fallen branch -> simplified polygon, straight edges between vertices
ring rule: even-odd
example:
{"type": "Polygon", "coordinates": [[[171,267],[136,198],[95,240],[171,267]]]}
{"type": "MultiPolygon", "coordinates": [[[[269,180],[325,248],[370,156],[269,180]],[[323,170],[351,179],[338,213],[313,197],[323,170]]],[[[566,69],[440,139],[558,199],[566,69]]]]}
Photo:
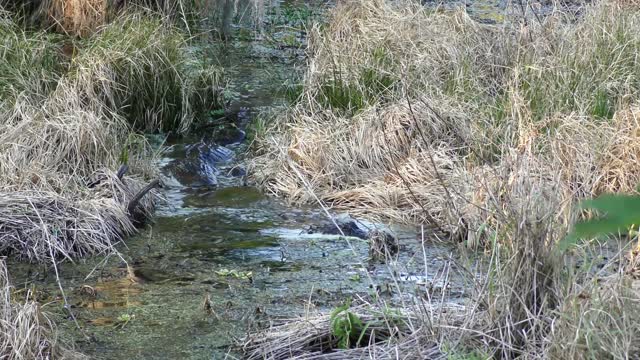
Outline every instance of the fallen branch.
{"type": "Polygon", "coordinates": [[[138,192],[130,201],[127,207],[127,211],[130,218],[134,218],[134,214],[137,207],[142,198],[150,191],[155,188],[160,186],[160,179],[155,179],[150,183],[138,192]]]}

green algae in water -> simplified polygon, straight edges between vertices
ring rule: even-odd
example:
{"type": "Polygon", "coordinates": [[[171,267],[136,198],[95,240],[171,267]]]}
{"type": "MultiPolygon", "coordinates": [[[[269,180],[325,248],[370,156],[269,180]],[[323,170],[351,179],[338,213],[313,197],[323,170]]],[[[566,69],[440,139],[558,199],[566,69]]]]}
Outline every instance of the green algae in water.
{"type": "Polygon", "coordinates": [[[198,194],[187,196],[184,201],[185,206],[200,208],[217,207],[244,208],[257,204],[266,199],[266,198],[258,189],[250,187],[227,187],[205,194],[198,194]]]}

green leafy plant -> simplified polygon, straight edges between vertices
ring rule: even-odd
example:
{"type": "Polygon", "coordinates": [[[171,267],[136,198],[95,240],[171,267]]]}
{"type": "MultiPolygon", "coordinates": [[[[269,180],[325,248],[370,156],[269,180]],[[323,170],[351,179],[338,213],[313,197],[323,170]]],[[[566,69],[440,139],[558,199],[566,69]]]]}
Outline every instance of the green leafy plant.
{"type": "Polygon", "coordinates": [[[594,210],[599,214],[596,217],[578,222],[574,227],[573,231],[564,239],[559,244],[560,250],[565,250],[576,243],[578,240],[588,238],[595,238],[618,233],[626,233],[632,235],[636,234],[635,228],[637,224],[640,224],[640,196],[636,195],[610,194],[606,194],[594,199],[583,201],[580,205],[580,210],[594,210]]]}
{"type": "Polygon", "coordinates": [[[120,314],[116,319],[116,321],[114,325],[116,328],[123,328],[131,321],[135,318],[135,315],[125,314],[120,314]]]}
{"type": "Polygon", "coordinates": [[[338,341],[337,346],[341,349],[345,349],[353,347],[358,347],[363,338],[370,324],[365,324],[359,317],[359,316],[349,311],[352,302],[349,300],[343,305],[338,307],[332,311],[330,319],[331,325],[331,333],[338,341]]]}

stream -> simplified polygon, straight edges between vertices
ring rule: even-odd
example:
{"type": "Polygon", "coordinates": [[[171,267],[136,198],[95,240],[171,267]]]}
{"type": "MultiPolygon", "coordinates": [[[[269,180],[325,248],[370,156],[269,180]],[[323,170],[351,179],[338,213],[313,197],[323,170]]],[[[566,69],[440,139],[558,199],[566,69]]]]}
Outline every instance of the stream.
{"type": "MultiPolygon", "coordinates": [[[[350,298],[372,299],[382,297],[397,303],[404,297],[422,296],[427,290],[434,294],[445,294],[453,302],[464,301],[468,287],[456,266],[452,247],[421,240],[418,228],[391,227],[399,242],[399,252],[393,261],[383,263],[370,260],[369,243],[361,238],[327,234],[332,225],[325,214],[316,206],[296,208],[264,195],[257,189],[246,185],[243,162],[248,144],[246,129],[259,113],[286,103],[282,83],[295,82],[304,69],[304,32],[286,24],[278,31],[278,20],[285,12],[291,20],[298,8],[300,17],[329,5],[319,3],[313,6],[289,2],[277,2],[266,7],[268,32],[259,39],[241,39],[254,30],[250,25],[243,25],[241,6],[233,29],[238,40],[226,44],[192,49],[217,57],[227,73],[233,99],[225,113],[212,114],[210,122],[187,137],[162,139],[151,137],[154,141],[164,140],[164,152],[158,163],[165,185],[161,192],[166,201],[159,203],[154,219],[136,236],[117,246],[121,255],[98,256],[73,263],[59,263],[60,278],[70,309],[63,309],[64,301],[50,265],[10,264],[16,287],[35,287],[47,302],[43,307],[57,323],[61,339],[74,344],[75,349],[97,359],[208,359],[233,358],[241,355],[234,346],[249,330],[262,328],[274,322],[303,315],[308,311],[330,310],[350,298]]],[[[362,222],[357,225],[365,231],[387,225],[362,222]]]]}

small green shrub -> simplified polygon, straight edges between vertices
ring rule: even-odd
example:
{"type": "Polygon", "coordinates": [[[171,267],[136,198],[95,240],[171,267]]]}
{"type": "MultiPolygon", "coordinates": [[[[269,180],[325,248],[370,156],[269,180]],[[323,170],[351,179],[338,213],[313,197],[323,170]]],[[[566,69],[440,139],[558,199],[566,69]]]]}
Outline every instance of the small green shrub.
{"type": "Polygon", "coordinates": [[[337,346],[341,349],[345,349],[353,347],[359,347],[369,325],[364,323],[357,315],[349,311],[351,303],[352,302],[348,301],[345,304],[333,310],[330,317],[331,325],[331,333],[338,341],[337,346]]]}
{"type": "Polygon", "coordinates": [[[595,96],[593,107],[591,112],[594,117],[605,119],[612,119],[615,112],[615,105],[612,100],[608,93],[604,90],[600,89],[601,90],[596,91],[595,96]]]}

